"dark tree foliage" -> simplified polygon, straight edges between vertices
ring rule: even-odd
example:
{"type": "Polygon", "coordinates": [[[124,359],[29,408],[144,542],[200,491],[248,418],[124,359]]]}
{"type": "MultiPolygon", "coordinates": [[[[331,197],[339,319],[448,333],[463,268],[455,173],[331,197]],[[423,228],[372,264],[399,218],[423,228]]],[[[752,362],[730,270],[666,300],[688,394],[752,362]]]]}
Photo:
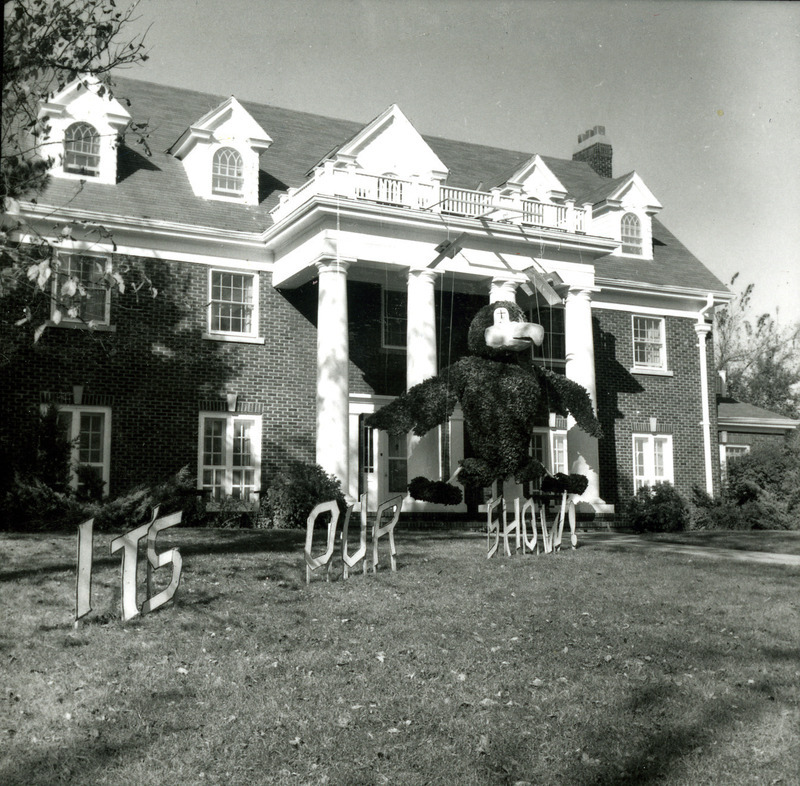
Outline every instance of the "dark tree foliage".
{"type": "Polygon", "coordinates": [[[533,427],[536,421],[551,411],[563,416],[572,415],[581,429],[596,437],[603,435],[587,391],[576,383],[520,357],[519,352],[487,347],[483,332],[492,324],[494,309],[505,306],[512,321],[525,321],[524,312],[514,303],[502,302],[488,305],[479,311],[470,325],[468,343],[473,354],[442,370],[438,376],[415,386],[369,418],[367,424],[397,434],[413,431],[420,436],[448,419],[457,401],[461,404],[465,423],[476,457],[463,460],[459,479],[463,484],[484,486],[512,477],[521,482],[536,479],[544,473],[542,465],[530,457],[529,450],[533,427]]]}

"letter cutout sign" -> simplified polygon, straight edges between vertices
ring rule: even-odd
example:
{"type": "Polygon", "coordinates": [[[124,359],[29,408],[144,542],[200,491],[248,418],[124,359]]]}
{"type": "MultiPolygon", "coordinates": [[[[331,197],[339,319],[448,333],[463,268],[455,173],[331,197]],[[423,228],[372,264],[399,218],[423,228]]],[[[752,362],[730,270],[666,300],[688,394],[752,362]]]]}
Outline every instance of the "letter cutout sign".
{"type": "MultiPolygon", "coordinates": [[[[339,510],[337,501],[333,500],[316,505],[307,518],[307,529],[304,553],[306,565],[306,583],[310,582],[312,572],[326,566],[326,580],[330,580],[331,559],[334,552],[336,531],[339,517],[339,510]],[[316,558],[312,556],[312,549],[314,533],[314,527],[317,517],[325,512],[329,512],[331,517],[328,524],[326,552],[316,558]]],[[[349,516],[353,506],[349,506],[347,514],[349,516]]]]}
{"type": "MultiPolygon", "coordinates": [[[[169,601],[177,590],[182,570],[182,559],[178,549],[170,549],[160,554],[156,552],[156,540],[159,532],[180,523],[182,516],[181,511],[159,519],[156,506],[151,522],[142,525],[113,540],[111,544],[111,553],[122,550],[121,584],[122,588],[122,619],[125,623],[140,613],[136,596],[136,581],[139,541],[147,536],[148,571],[147,576],[148,597],[141,609],[141,613],[149,613],[169,601]],[[173,564],[172,578],[168,586],[158,594],[154,592],[153,570],[173,564]]],[[[78,563],[76,589],[76,623],[91,611],[91,583],[93,543],[93,518],[78,526],[78,563]]]]}

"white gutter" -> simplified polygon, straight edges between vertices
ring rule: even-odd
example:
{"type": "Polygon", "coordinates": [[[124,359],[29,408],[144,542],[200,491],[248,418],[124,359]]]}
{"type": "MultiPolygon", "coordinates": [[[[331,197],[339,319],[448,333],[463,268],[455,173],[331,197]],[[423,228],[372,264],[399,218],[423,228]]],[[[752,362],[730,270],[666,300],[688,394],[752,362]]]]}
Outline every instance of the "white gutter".
{"type": "Polygon", "coordinates": [[[708,336],[711,331],[711,324],[705,321],[706,314],[714,305],[714,296],[710,292],[707,296],[706,305],[698,312],[695,330],[698,336],[698,342],[700,362],[702,417],[701,425],[703,430],[704,456],[706,491],[709,495],[713,495],[714,490],[713,483],[710,407],[708,385],[708,370],[706,346],[708,336]]]}

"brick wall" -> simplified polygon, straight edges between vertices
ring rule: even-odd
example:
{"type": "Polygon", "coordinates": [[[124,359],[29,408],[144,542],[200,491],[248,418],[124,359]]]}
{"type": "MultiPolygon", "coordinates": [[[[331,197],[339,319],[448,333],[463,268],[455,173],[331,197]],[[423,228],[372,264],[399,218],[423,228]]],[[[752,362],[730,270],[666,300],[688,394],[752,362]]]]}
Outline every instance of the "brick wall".
{"type": "MultiPolygon", "coordinates": [[[[672,317],[665,318],[668,366],[673,376],[630,374],[633,363],[631,312],[593,309],[593,318],[598,405],[598,413],[606,436],[599,442],[601,481],[601,495],[606,501],[624,505],[633,493],[632,433],[643,430],[650,417],[658,418],[658,432],[672,434],[675,487],[688,501],[694,485],[705,486],[705,476],[698,341],[693,319],[672,317]]],[[[712,379],[709,384],[712,440],[716,440],[716,420],[712,379]]],[[[718,451],[713,443],[712,452],[716,488],[719,476],[718,451]]],[[[706,349],[710,368],[713,368],[710,337],[706,349]]]]}
{"type": "Polygon", "coordinates": [[[259,275],[261,334],[267,337],[265,345],[210,341],[200,338],[206,327],[206,305],[208,298],[208,268],[202,265],[139,259],[159,292],[156,298],[128,293],[112,297],[112,320],[117,332],[90,332],[76,329],[48,328],[37,345],[27,344],[13,354],[0,383],[0,391],[8,416],[4,429],[12,444],[23,445],[28,432],[30,412],[35,412],[42,392],[71,393],[73,384],[82,384],[87,395],[112,396],[110,492],[116,493],[138,483],[162,481],[186,464],[194,474],[197,464],[200,402],[237,392],[242,403],[260,404],[263,409],[262,483],[290,459],[313,460],[315,452],[316,329],[303,312],[270,285],[270,274],[259,275]]]}

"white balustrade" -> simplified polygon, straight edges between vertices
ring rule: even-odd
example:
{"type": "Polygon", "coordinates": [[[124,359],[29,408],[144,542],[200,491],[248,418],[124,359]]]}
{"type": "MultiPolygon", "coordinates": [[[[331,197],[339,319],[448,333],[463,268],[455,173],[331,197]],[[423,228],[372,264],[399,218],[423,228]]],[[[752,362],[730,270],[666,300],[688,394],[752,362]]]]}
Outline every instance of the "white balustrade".
{"type": "Polygon", "coordinates": [[[386,205],[431,210],[442,213],[472,218],[485,217],[493,220],[508,221],[525,225],[574,232],[585,232],[587,227],[587,211],[585,207],[555,204],[520,198],[520,194],[508,195],[453,187],[383,175],[375,175],[348,168],[338,168],[328,165],[317,169],[312,177],[300,187],[289,191],[272,211],[275,220],[280,221],[298,206],[317,195],[338,196],[386,205]]]}

